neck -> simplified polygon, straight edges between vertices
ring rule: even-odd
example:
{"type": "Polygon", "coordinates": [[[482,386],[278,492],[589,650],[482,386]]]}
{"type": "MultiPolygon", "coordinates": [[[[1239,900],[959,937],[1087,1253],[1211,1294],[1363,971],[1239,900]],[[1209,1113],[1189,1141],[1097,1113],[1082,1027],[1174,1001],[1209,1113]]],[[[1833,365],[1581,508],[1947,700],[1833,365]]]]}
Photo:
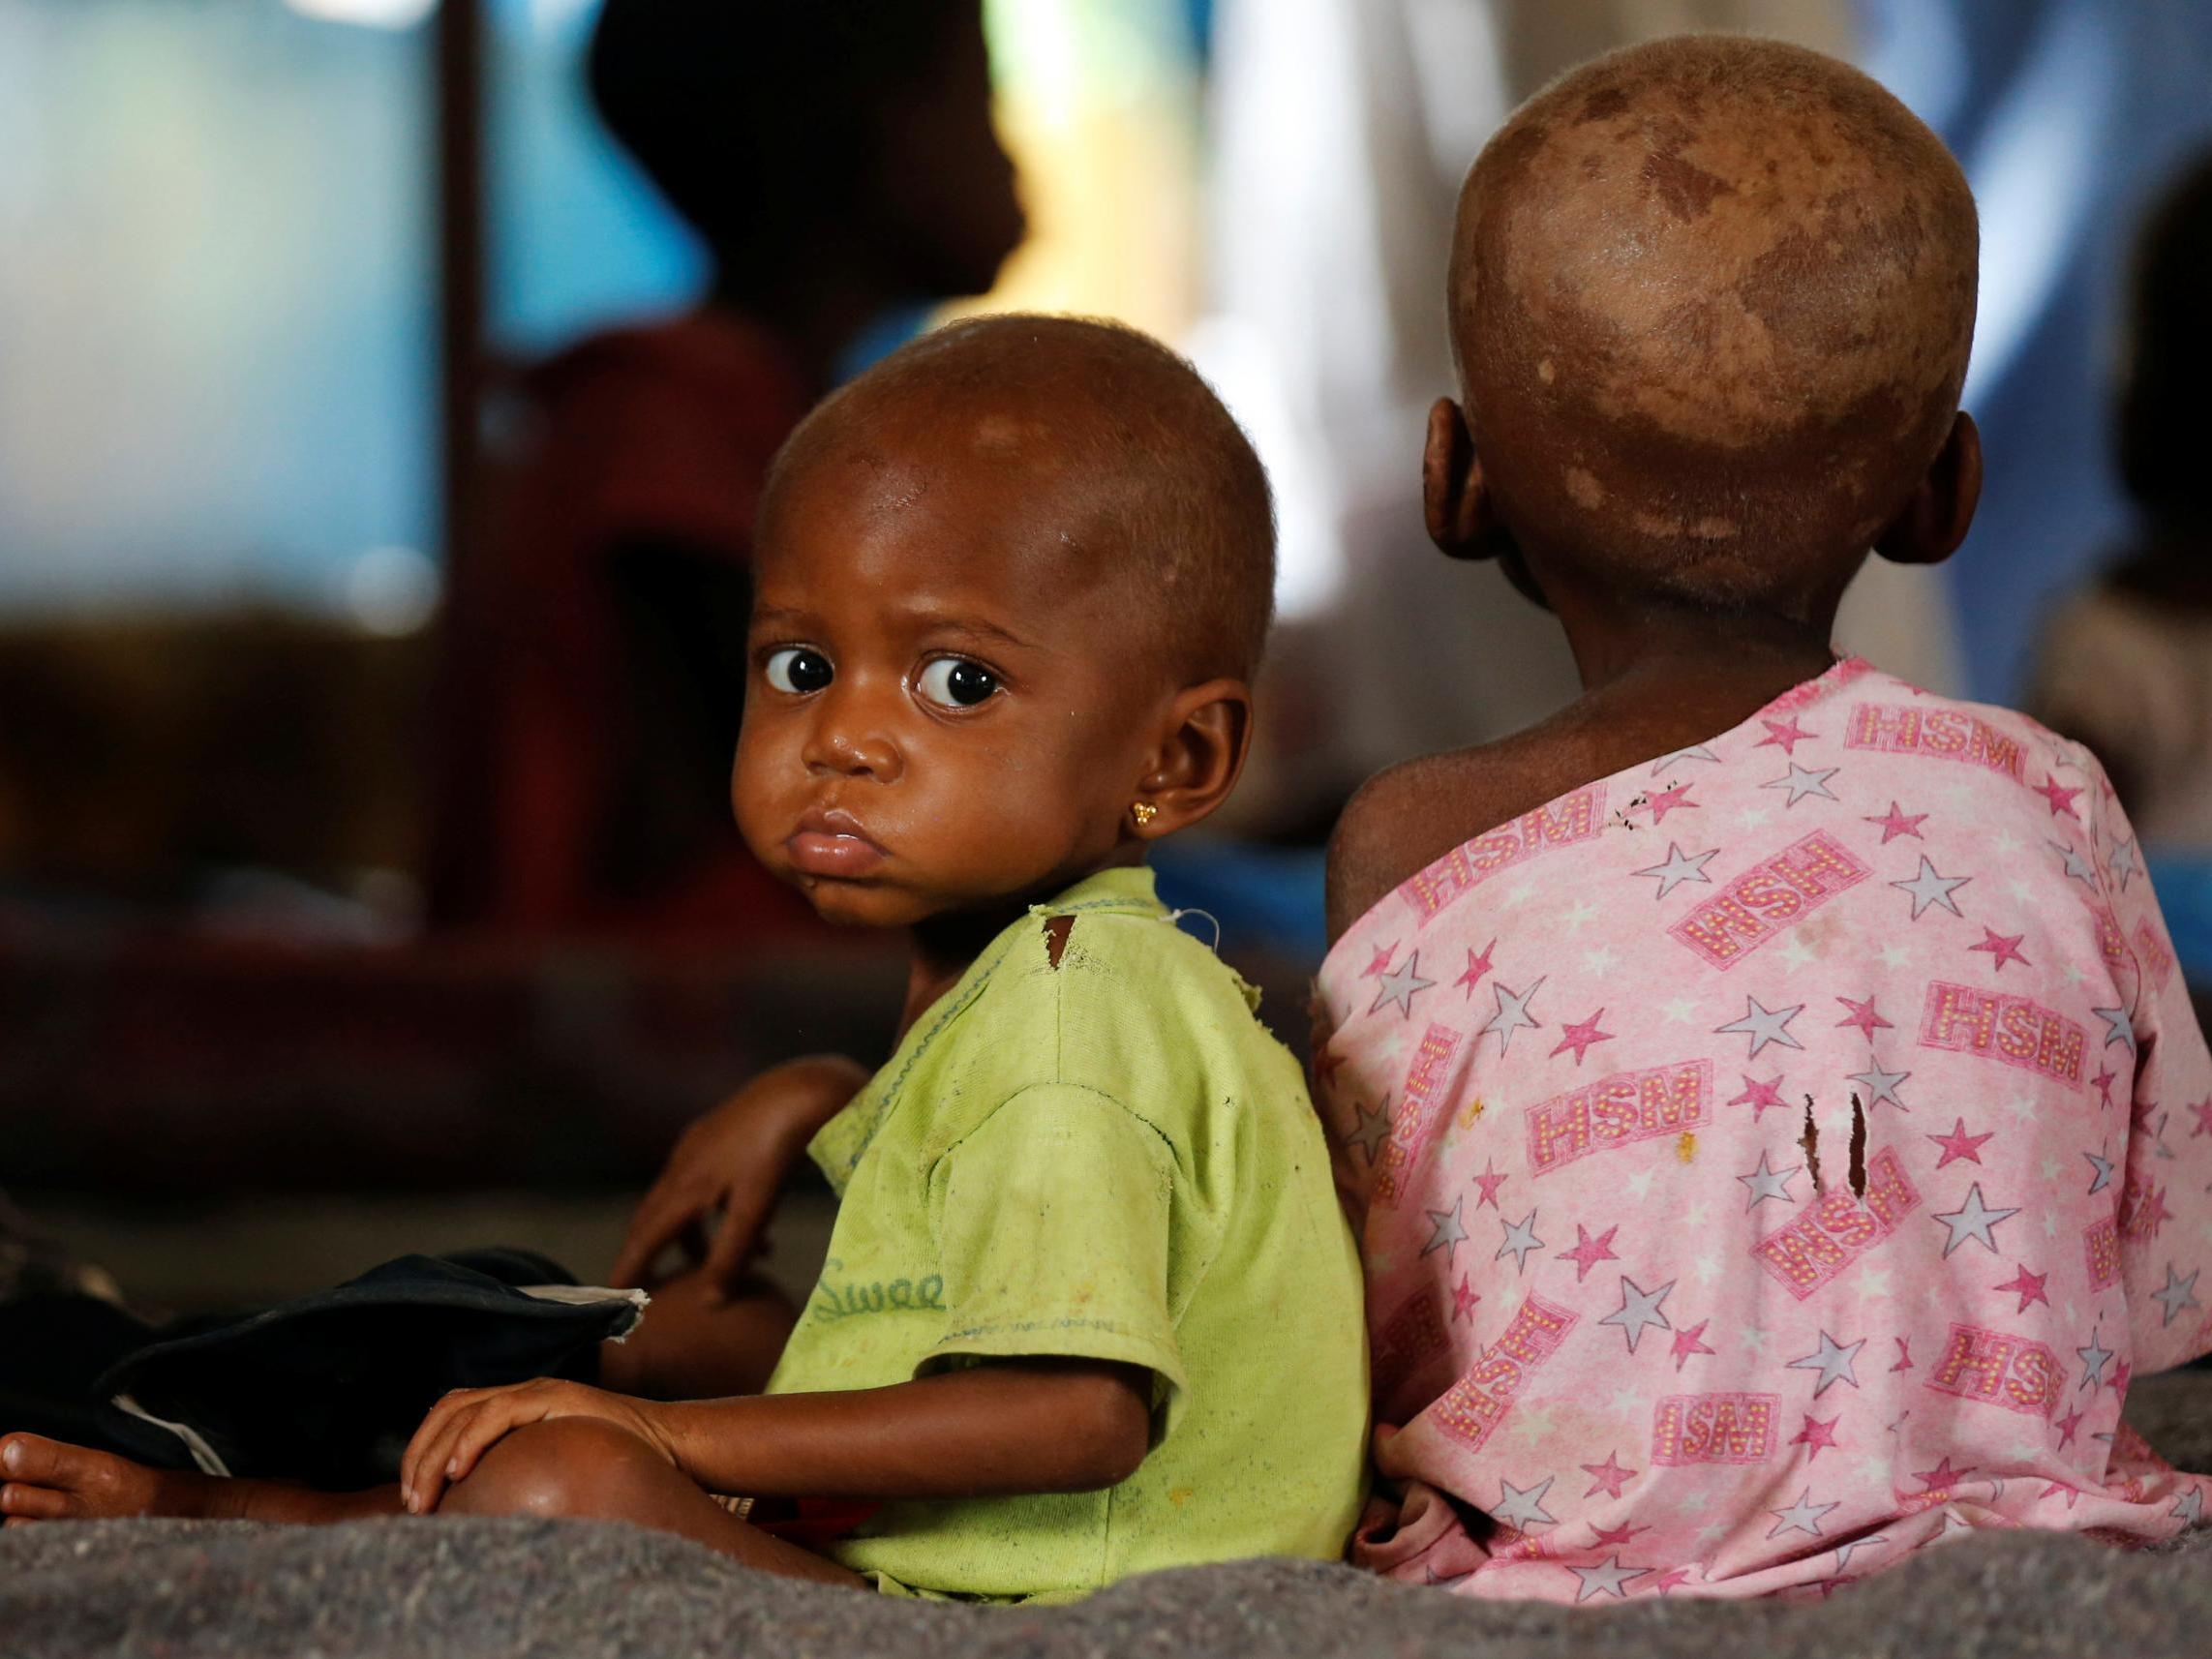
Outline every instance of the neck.
{"type": "Polygon", "coordinates": [[[981,906],[924,919],[910,929],[909,974],[897,1035],[902,1039],[920,1017],[959,980],[989,943],[1030,909],[1103,869],[1140,865],[1144,860],[1145,843],[1125,839],[1106,857],[1076,870],[1059,872],[1033,887],[981,906]]]}
{"type": "Polygon", "coordinates": [[[837,259],[793,256],[782,253],[772,275],[755,275],[766,261],[735,255],[719,259],[709,303],[744,314],[775,332],[795,355],[810,383],[819,390],[828,390],[840,354],[858,334],[894,302],[894,297],[837,259]]]}
{"type": "Polygon", "coordinates": [[[1689,680],[1708,685],[1741,685],[1750,693],[1776,694],[1827,671],[1836,659],[1831,641],[1833,607],[1822,607],[1809,622],[1775,615],[1716,612],[1679,606],[1644,604],[1631,608],[1579,603],[1574,595],[1558,595],[1555,602],[1587,694],[1638,692],[1659,683],[1689,680]]]}

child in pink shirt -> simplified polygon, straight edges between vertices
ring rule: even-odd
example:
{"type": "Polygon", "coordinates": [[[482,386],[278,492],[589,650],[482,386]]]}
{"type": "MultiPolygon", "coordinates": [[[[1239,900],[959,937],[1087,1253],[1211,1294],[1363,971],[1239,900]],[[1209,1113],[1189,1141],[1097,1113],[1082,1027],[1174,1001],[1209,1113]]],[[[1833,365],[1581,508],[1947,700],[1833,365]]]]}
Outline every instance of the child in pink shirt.
{"type": "Polygon", "coordinates": [[[1939,560],[1964,538],[1980,485],[1979,439],[1957,404],[1973,321],[1974,207],[1954,162],[1900,104],[1843,65],[1772,43],[1704,37],[1663,42],[1589,64],[1519,111],[1478,160],[1464,194],[1449,291],[1463,399],[1433,410],[1424,471],[1429,529],[1447,554],[1494,558],[1567,629],[1587,692],[1561,715],[1499,743],[1393,768],[1354,799],[1333,844],[1317,1071],[1367,1261],[1379,1465],[1390,1484],[1355,1552],[1380,1571],[1474,1594],[1596,1601],[1651,1593],[1752,1594],[1853,1580],[1963,1528],[2036,1525],[2155,1541],[2202,1519],[2207,1482],[2169,1470],[2120,1420],[2129,1378],[2212,1348],[2212,1071],[2129,827],[2094,757],[2015,713],[1931,697],[1829,649],[1836,601],[1870,547],[1902,561],[1939,560]]]}

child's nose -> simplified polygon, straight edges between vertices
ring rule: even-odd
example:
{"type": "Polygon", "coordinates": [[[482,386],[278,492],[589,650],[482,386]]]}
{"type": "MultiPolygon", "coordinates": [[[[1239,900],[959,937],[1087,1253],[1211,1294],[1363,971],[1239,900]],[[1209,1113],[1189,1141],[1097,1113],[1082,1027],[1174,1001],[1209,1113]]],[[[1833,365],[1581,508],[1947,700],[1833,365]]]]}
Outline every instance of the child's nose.
{"type": "Polygon", "coordinates": [[[866,685],[839,681],[823,694],[803,758],[809,770],[870,777],[879,782],[894,782],[903,769],[902,753],[891,731],[889,697],[874,695],[866,685]]]}

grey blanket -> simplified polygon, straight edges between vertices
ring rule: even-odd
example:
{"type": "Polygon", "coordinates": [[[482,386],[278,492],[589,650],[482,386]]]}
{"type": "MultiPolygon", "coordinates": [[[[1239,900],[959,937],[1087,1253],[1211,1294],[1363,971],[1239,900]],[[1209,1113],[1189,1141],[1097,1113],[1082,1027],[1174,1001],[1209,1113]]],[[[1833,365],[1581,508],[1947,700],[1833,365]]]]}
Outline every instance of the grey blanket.
{"type": "MultiPolygon", "coordinates": [[[[104,1654],[246,1659],[293,1655],[608,1656],[773,1655],[777,1659],[1005,1659],[1140,1655],[1359,1656],[1363,1659],[1541,1659],[1599,1652],[1624,1659],[1865,1654],[1924,1656],[2202,1655],[2212,1651],[2212,1528],[2158,1552],[2123,1552],[2074,1536],[2020,1533],[1964,1536],[1824,1601],[1716,1604],[1653,1598],[1607,1610],[1475,1602],[1376,1581],[1342,1567],[1274,1561],[1185,1570],[1128,1581],[1070,1609],[1007,1611],[922,1605],[764,1579],[684,1542],[625,1526],[578,1523],[402,1521],[305,1530],[178,1522],[16,1528],[0,1533],[0,1656],[17,1659],[104,1654]]],[[[2129,1415],[2176,1463],[2212,1469],[2212,1373],[2141,1383],[2129,1415]]]]}

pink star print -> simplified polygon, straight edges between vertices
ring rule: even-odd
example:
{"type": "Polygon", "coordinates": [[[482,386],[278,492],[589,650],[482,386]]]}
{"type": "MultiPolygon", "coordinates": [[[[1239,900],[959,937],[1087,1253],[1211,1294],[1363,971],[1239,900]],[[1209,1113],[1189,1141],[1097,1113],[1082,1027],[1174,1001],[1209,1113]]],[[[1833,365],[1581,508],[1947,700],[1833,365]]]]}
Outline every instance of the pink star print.
{"type": "MultiPolygon", "coordinates": [[[[2059,1446],[2062,1450],[2072,1443],[2083,1420],[2083,1414],[2078,1409],[2070,1411],[2068,1415],[2055,1419],[2055,1426],[2062,1432],[2059,1446]]],[[[2045,1495],[2050,1495],[2047,1492],[2045,1495]]]]}
{"type": "Polygon", "coordinates": [[[1676,1333],[1671,1350],[1679,1372],[1682,1370],[1688,1358],[1700,1354],[1711,1354],[1716,1351],[1702,1342],[1702,1336],[1711,1320],[1702,1320],[1696,1326],[1683,1328],[1676,1333]]]}
{"type": "Polygon", "coordinates": [[[1578,1242],[1575,1249],[1559,1252],[1561,1257],[1577,1262],[1577,1282],[1581,1283],[1591,1267],[1603,1260],[1618,1258],[1611,1246],[1619,1230],[1618,1224],[1594,1239],[1582,1224],[1577,1222],[1578,1242]]]}
{"type": "Polygon", "coordinates": [[[1838,1027],[1859,1027],[1870,1041],[1876,1029],[1893,1029],[1893,1022],[1879,1015],[1876,1007],[1876,998],[1871,995],[1863,1003],[1848,997],[1838,996],[1834,999],[1852,1010],[1851,1016],[1837,1022],[1838,1027]]]}
{"type": "Polygon", "coordinates": [[[1994,1286],[1997,1290],[2018,1292],[2019,1303],[2015,1312],[2024,1312],[2033,1302],[2041,1301],[2047,1307],[2050,1302],[2045,1288],[2049,1274],[2032,1274],[2021,1264],[2014,1280],[1994,1286]]]}
{"type": "Polygon", "coordinates": [[[1454,1322],[1471,1318],[1472,1310],[1480,1300],[1479,1294],[1471,1291],[1468,1275],[1463,1274],[1459,1283],[1453,1293],[1453,1309],[1452,1317],[1454,1322]]]}
{"type": "Polygon", "coordinates": [[[1611,1041],[1613,1035],[1598,1029],[1598,1023],[1605,1011],[1602,1008],[1581,1022],[1563,1025],[1563,1035],[1560,1043],[1551,1053],[1553,1057],[1573,1048],[1578,1069],[1582,1063],[1588,1048],[1599,1042],[1611,1041]]]}
{"type": "Polygon", "coordinates": [[[1668,811],[1681,807],[1693,810],[1699,809],[1697,803],[1688,801],[1686,798],[1692,786],[1687,783],[1662,791],[1651,793],[1648,802],[1651,811],[1654,825],[1661,822],[1668,811]]]}
{"type": "Polygon", "coordinates": [[[2025,935],[2003,936],[1985,926],[1985,940],[1967,948],[1971,950],[1988,952],[1994,956],[1996,969],[2000,971],[2010,961],[2016,961],[2025,966],[2032,965],[2018,949],[2025,935]]]}
{"type": "Polygon", "coordinates": [[[1786,755],[1794,756],[1795,742],[1817,738],[1819,734],[1803,730],[1793,717],[1782,721],[1767,719],[1762,721],[1771,735],[1753,747],[1783,746],[1786,755]]]}
{"type": "Polygon", "coordinates": [[[2212,1096],[2208,1096],[2204,1101],[2191,1104],[2186,1108],[2197,1119],[2197,1126],[2192,1130],[2190,1138],[2194,1139],[2200,1135],[2212,1134],[2212,1096]]]}
{"type": "Polygon", "coordinates": [[[1947,1455],[1935,1468],[1914,1472],[1914,1478],[1923,1482],[1924,1492],[1948,1491],[1973,1472],[1973,1465],[1963,1469],[1954,1469],[1947,1455]]]}
{"type": "Polygon", "coordinates": [[[1893,1373],[1916,1369],[1909,1350],[1909,1338],[1896,1336],[1894,1340],[1899,1351],[1899,1358],[1890,1369],[1893,1373]]]}
{"type": "Polygon", "coordinates": [[[1640,1471],[1620,1466],[1615,1454],[1610,1452],[1604,1464],[1580,1464],[1584,1471],[1593,1477],[1593,1485],[1585,1493],[1584,1497],[1592,1496],[1602,1490],[1612,1498],[1619,1498],[1625,1484],[1640,1471]]]}
{"type": "Polygon", "coordinates": [[[2082,793],[2081,788],[2070,788],[2058,785],[2053,777],[2047,777],[2044,784],[2033,787],[2033,792],[2046,797],[2053,817],[2061,814],[2079,821],[2072,803],[2075,797],[2082,793]]]}
{"type": "Polygon", "coordinates": [[[1808,1463],[1816,1460],[1820,1450],[1837,1448],[1839,1444],[1834,1435],[1834,1430],[1840,1418],[1820,1422],[1807,1414],[1798,1434],[1791,1439],[1791,1444],[1803,1443],[1808,1446],[1808,1463]]]}
{"type": "Polygon", "coordinates": [[[1362,973],[1362,977],[1375,977],[1389,972],[1396,948],[1396,942],[1379,949],[1368,966],[1362,973]]]}
{"type": "Polygon", "coordinates": [[[1470,948],[1468,951],[1468,963],[1466,971],[1453,981],[1454,985],[1467,987],[1467,996],[1470,998],[1475,987],[1492,967],[1492,955],[1497,942],[1495,938],[1478,956],[1470,948]]]}
{"type": "Polygon", "coordinates": [[[1944,1151],[1937,1166],[1939,1171],[1954,1161],[1964,1160],[1980,1164],[1979,1148],[1994,1136],[1995,1131],[1977,1135],[1969,1135],[1964,1131],[1962,1117],[1954,1121],[1954,1131],[1948,1135],[1926,1135],[1944,1151]]]}
{"type": "Polygon", "coordinates": [[[1654,1582],[1654,1591],[1663,1595],[1686,1581],[1690,1575],[1687,1568],[1677,1567],[1667,1571],[1654,1582]]]}
{"type": "Polygon", "coordinates": [[[2093,1081],[2100,1091],[2103,1104],[2108,1108],[2111,1104],[2109,1092],[2112,1084],[2116,1079],[2116,1072],[2107,1068],[2095,1075],[2093,1081]]]}
{"type": "Polygon", "coordinates": [[[1471,1177],[1473,1184],[1479,1188],[1478,1208],[1484,1205],[1498,1208],[1497,1190],[1509,1178],[1507,1173],[1495,1172],[1494,1160],[1486,1160],[1485,1173],[1471,1177]]]}
{"type": "Polygon", "coordinates": [[[1783,1079],[1780,1074],[1764,1082],[1756,1082],[1743,1073],[1744,1092],[1730,1101],[1729,1105],[1751,1103],[1754,1108],[1754,1124],[1769,1106],[1779,1107],[1785,1105],[1778,1089],[1783,1079]]]}
{"type": "Polygon", "coordinates": [[[1884,830],[1882,845],[1886,846],[1890,841],[1899,835],[1908,835],[1924,840],[1919,828],[1929,814],[1905,815],[1894,799],[1886,816],[1867,816],[1862,821],[1882,826],[1884,830]]]}

